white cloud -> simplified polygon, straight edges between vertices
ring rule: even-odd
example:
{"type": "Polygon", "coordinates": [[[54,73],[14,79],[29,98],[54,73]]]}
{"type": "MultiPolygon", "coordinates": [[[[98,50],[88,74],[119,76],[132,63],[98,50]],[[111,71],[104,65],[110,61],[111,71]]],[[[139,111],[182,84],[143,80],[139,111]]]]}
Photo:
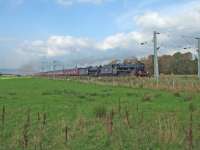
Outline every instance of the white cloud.
{"type": "Polygon", "coordinates": [[[110,36],[109,36],[102,41],[99,45],[98,48],[104,50],[120,48],[129,49],[132,47],[135,47],[133,46],[138,45],[146,39],[145,35],[139,32],[131,32],[129,33],[120,33],[110,36]]]}
{"type": "MultiPolygon", "coordinates": [[[[165,54],[172,53],[178,50],[183,50],[183,47],[187,46],[194,47],[194,39],[184,39],[182,35],[196,36],[198,32],[200,34],[200,1],[192,1],[180,6],[176,6],[176,8],[170,7],[161,10],[155,11],[144,11],[144,13],[140,14],[127,15],[121,24],[132,21],[131,27],[132,26],[136,27],[128,32],[123,32],[117,33],[113,35],[108,36],[103,39],[99,41],[85,37],[61,36],[51,36],[46,40],[26,41],[18,47],[18,51],[22,54],[28,56],[30,61],[30,59],[47,57],[49,58],[62,57],[67,63],[72,65],[77,63],[82,65],[100,62],[104,62],[113,58],[121,58],[135,56],[146,56],[152,53],[152,36],[153,30],[157,30],[162,33],[159,36],[159,45],[161,48],[159,54],[165,54]],[[148,40],[149,45],[141,46],[140,43],[148,40]]],[[[72,2],[72,4],[75,2],[92,2],[89,0],[79,0],[75,1],[73,0],[69,1],[63,0],[59,0],[65,2],[72,2]]],[[[96,1],[100,3],[104,1],[96,1]]]]}
{"type": "Polygon", "coordinates": [[[182,10],[179,12],[175,12],[171,13],[168,9],[169,13],[166,12],[167,10],[159,12],[147,12],[142,15],[138,16],[136,16],[134,20],[136,23],[136,25],[144,30],[155,29],[165,30],[165,31],[169,30],[173,30],[182,31],[191,30],[191,32],[194,32],[194,30],[199,30],[200,20],[200,1],[196,7],[196,5],[190,6],[190,4],[187,8],[183,7],[178,8],[178,10],[182,10]]]}
{"type": "Polygon", "coordinates": [[[49,37],[46,41],[43,41],[39,40],[30,42],[26,41],[19,47],[20,52],[27,53],[34,55],[51,57],[65,55],[84,51],[89,50],[87,51],[93,52],[90,50],[99,51],[107,51],[111,49],[130,49],[141,42],[145,39],[145,36],[140,33],[134,32],[130,32],[132,33],[120,33],[115,35],[109,36],[101,41],[95,41],[88,38],[80,38],[69,36],[53,36],[49,37]]]}
{"type": "Polygon", "coordinates": [[[29,42],[30,41],[26,41],[17,49],[22,53],[26,52],[24,53],[30,54],[36,56],[44,56],[51,57],[64,55],[80,51],[82,49],[92,48],[92,43],[89,39],[85,38],[77,38],[70,36],[51,36],[45,41],[41,41],[41,40],[29,42]]]}
{"type": "Polygon", "coordinates": [[[99,4],[110,0],[77,0],[78,2],[83,3],[88,3],[99,4]]]}
{"type": "MultiPolygon", "coordinates": [[[[174,50],[174,51],[178,49],[181,50],[185,47],[193,47],[193,52],[196,52],[194,51],[195,45],[195,40],[191,38],[196,36],[200,36],[200,1],[198,0],[192,0],[188,1],[185,1],[185,3],[168,6],[161,9],[158,9],[154,11],[147,9],[149,10],[144,10],[137,12],[132,12],[132,11],[124,14],[120,16],[117,20],[118,25],[123,27],[123,29],[129,29],[127,30],[134,29],[131,27],[135,27],[135,31],[152,38],[152,32],[155,30],[159,31],[161,34],[158,39],[159,39],[159,43],[162,49],[160,52],[163,54],[167,53],[169,51],[174,50]],[[190,37],[190,38],[186,38],[186,36],[190,36],[190,37]],[[183,35],[185,35],[184,39],[183,35]]],[[[148,41],[151,43],[151,40],[148,41]]]]}
{"type": "Polygon", "coordinates": [[[169,28],[173,27],[175,22],[169,17],[167,16],[162,16],[157,12],[148,12],[141,16],[137,16],[135,17],[136,25],[140,27],[141,28],[147,29],[158,28],[158,29],[163,28],[169,28]]]}
{"type": "Polygon", "coordinates": [[[182,4],[177,2],[177,3],[170,5],[165,6],[167,7],[161,6],[159,7],[154,9],[144,8],[134,9],[130,11],[128,11],[122,14],[117,18],[117,22],[120,28],[121,27],[126,28],[131,29],[129,28],[137,27],[136,31],[137,30],[144,30],[163,29],[167,30],[173,28],[179,30],[196,28],[199,26],[200,22],[200,1],[198,0],[183,0],[182,4]]]}
{"type": "Polygon", "coordinates": [[[143,56],[145,53],[145,49],[141,49],[139,42],[146,36],[136,32],[132,32],[130,33],[121,33],[114,35],[109,36],[102,40],[98,41],[92,40],[88,38],[67,36],[52,36],[47,39],[43,41],[39,40],[33,41],[26,41],[18,47],[18,52],[30,60],[45,58],[52,59],[59,59],[64,60],[67,64],[72,66],[75,64],[84,65],[88,64],[88,65],[100,63],[105,62],[111,59],[116,58],[122,58],[134,56],[143,56]]]}
{"type": "Polygon", "coordinates": [[[58,4],[60,4],[66,6],[67,6],[78,3],[82,3],[95,4],[100,4],[106,2],[111,1],[113,0],[56,0],[58,4]]]}

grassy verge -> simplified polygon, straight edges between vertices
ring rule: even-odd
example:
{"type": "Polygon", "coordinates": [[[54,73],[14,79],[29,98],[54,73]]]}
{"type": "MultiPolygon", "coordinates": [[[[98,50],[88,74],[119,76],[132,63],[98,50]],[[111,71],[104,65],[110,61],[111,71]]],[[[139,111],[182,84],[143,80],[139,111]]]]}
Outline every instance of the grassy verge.
{"type": "Polygon", "coordinates": [[[192,94],[181,92],[169,92],[161,90],[149,89],[142,87],[131,88],[119,86],[101,85],[85,83],[81,83],[77,81],[70,80],[66,81],[58,80],[36,79],[27,78],[29,79],[22,79],[0,80],[0,113],[1,117],[0,128],[0,149],[4,150],[39,149],[51,150],[77,149],[85,150],[92,149],[156,149],[200,149],[200,129],[199,131],[200,121],[199,117],[200,111],[200,96],[197,92],[192,94]]]}

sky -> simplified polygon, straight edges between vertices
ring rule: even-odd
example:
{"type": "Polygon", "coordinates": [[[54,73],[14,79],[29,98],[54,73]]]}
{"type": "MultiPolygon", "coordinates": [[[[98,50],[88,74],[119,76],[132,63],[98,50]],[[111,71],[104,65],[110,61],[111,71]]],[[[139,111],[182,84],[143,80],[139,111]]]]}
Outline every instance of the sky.
{"type": "Polygon", "coordinates": [[[112,59],[120,59],[134,57],[144,57],[152,54],[153,50],[152,37],[154,29],[161,33],[158,37],[158,42],[160,47],[159,55],[168,54],[172,54],[177,51],[183,52],[188,51],[195,53],[196,43],[193,37],[200,37],[200,0],[110,0],[0,0],[0,68],[16,68],[38,66],[44,61],[58,60],[65,64],[66,67],[72,67],[76,65],[81,66],[92,64],[99,64],[104,63],[112,59]],[[141,46],[141,42],[145,42],[148,44],[141,46]],[[185,51],[184,47],[189,47],[185,51]]]}

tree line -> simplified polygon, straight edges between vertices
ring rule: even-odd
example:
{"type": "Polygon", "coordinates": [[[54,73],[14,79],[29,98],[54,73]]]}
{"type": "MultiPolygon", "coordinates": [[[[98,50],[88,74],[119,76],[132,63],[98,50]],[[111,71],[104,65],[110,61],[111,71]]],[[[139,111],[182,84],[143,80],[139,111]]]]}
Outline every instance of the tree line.
{"type": "MultiPolygon", "coordinates": [[[[198,70],[197,68],[198,62],[197,58],[195,57],[193,57],[192,53],[188,52],[186,53],[182,53],[178,52],[172,55],[163,55],[158,58],[159,64],[159,70],[161,74],[178,74],[182,75],[187,74],[197,74],[198,70]]],[[[145,64],[146,70],[151,74],[153,74],[154,67],[153,62],[154,56],[152,55],[149,56],[145,58],[142,58],[140,61],[145,64]]]]}

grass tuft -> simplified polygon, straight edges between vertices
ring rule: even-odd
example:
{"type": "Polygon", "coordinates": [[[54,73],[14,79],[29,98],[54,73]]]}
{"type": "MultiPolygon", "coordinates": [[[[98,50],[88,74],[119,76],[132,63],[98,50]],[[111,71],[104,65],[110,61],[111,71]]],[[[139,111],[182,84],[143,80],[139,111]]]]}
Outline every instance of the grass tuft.
{"type": "Polygon", "coordinates": [[[143,102],[148,102],[152,101],[153,97],[153,96],[149,94],[145,94],[142,99],[143,102]]]}
{"type": "Polygon", "coordinates": [[[107,110],[105,106],[103,105],[98,105],[100,106],[96,106],[94,110],[95,116],[100,119],[105,118],[107,113],[107,110]]]}

